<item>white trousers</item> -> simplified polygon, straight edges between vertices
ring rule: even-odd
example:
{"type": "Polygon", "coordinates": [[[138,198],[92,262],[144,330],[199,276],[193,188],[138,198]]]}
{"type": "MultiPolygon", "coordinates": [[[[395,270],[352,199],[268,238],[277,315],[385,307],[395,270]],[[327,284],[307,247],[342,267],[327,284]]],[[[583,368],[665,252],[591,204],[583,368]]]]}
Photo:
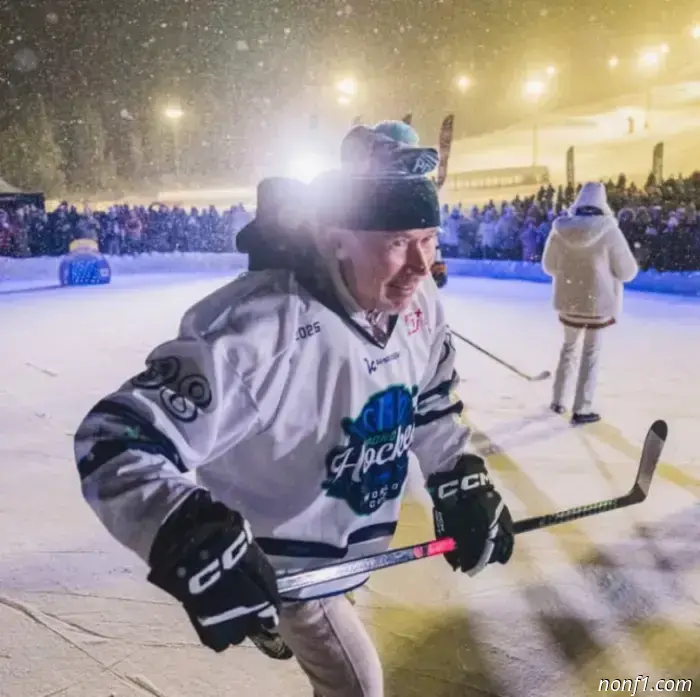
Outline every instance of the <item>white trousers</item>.
{"type": "Polygon", "coordinates": [[[297,661],[308,677],[313,688],[314,697],[384,697],[383,673],[378,654],[370,637],[352,605],[344,595],[282,605],[278,632],[294,653],[297,661]]]}
{"type": "Polygon", "coordinates": [[[564,340],[561,350],[554,380],[552,402],[558,405],[565,406],[564,402],[574,378],[577,373],[575,392],[572,412],[579,415],[593,412],[593,401],[597,384],[597,379],[601,341],[601,329],[580,328],[563,325],[564,331],[564,340]],[[578,350],[582,340],[583,346],[577,372],[578,355],[578,350]]]}

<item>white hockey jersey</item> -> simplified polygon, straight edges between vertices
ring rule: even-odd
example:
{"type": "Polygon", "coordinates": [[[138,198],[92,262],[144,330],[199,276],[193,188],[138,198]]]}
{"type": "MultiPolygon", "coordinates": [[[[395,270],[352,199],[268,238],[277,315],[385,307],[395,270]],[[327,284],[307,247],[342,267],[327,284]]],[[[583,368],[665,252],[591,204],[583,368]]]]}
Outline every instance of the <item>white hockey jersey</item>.
{"type": "MultiPolygon", "coordinates": [[[[383,347],[338,309],[301,284],[291,271],[263,271],[244,274],[195,305],[183,317],[178,337],[157,347],[147,359],[147,370],[98,403],[85,418],[75,435],[75,450],[84,497],[113,536],[146,560],[160,525],[198,486],[207,488],[215,499],[240,512],[250,523],[254,535],[278,572],[307,569],[388,549],[395,528],[406,481],[410,450],[416,454],[424,474],[451,469],[467,444],[468,430],[458,419],[463,406],[451,392],[458,379],[454,370],[454,352],[436,287],[430,277],[422,283],[407,311],[392,318],[390,336],[383,347]],[[197,484],[184,473],[197,469],[197,484]]],[[[317,597],[351,589],[366,581],[364,575],[290,594],[289,599],[317,597]]]]}

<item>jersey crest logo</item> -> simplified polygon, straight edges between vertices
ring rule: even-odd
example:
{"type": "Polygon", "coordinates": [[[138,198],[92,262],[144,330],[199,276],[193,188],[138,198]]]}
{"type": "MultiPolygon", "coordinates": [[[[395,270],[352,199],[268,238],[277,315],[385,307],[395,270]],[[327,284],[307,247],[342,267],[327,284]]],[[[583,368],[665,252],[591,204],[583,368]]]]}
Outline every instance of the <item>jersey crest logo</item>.
{"type": "Polygon", "coordinates": [[[346,444],[332,449],[325,458],[326,478],[322,485],[328,496],[345,501],[358,516],[370,515],[378,510],[386,501],[396,499],[401,495],[407,474],[409,453],[414,434],[414,416],[418,391],[417,386],[410,389],[403,385],[394,385],[371,396],[355,419],[343,418],[341,426],[348,439],[346,444]]]}

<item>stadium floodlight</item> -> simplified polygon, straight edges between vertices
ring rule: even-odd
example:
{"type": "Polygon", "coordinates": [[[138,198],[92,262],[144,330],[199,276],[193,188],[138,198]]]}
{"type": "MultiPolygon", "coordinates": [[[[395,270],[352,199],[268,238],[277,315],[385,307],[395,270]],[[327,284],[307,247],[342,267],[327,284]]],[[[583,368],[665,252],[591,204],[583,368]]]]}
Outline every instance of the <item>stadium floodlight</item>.
{"type": "Polygon", "coordinates": [[[357,94],[358,86],[356,80],[350,77],[348,77],[341,80],[336,83],[336,90],[342,95],[349,98],[353,97],[357,94]]]}
{"type": "Polygon", "coordinates": [[[180,107],[176,106],[168,106],[164,111],[164,116],[170,120],[175,121],[181,119],[184,115],[184,111],[180,107]]]}
{"type": "Polygon", "coordinates": [[[645,68],[656,68],[660,64],[661,54],[658,50],[650,49],[646,50],[640,54],[639,61],[640,67],[645,68]]]}
{"type": "Polygon", "coordinates": [[[457,87],[460,91],[465,92],[471,88],[472,84],[472,80],[466,75],[460,75],[456,80],[457,87]]]}
{"type": "Polygon", "coordinates": [[[536,79],[526,80],[524,84],[523,91],[525,96],[532,99],[538,99],[546,93],[547,87],[544,81],[536,79]]]}

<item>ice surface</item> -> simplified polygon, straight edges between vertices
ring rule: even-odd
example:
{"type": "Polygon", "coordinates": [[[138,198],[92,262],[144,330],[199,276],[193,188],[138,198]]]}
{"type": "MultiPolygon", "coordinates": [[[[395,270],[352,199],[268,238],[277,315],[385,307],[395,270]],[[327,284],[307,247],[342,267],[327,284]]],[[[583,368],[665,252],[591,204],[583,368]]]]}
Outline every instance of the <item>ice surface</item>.
{"type": "MultiPolygon", "coordinates": [[[[474,580],[453,573],[440,558],[378,573],[357,595],[357,607],[376,638],[387,673],[387,697],[575,697],[597,694],[600,678],[694,678],[700,690],[700,458],[696,456],[700,389],[700,300],[628,292],[621,324],[605,331],[599,397],[604,423],[573,430],[563,418],[545,412],[551,384],[529,384],[465,345],[458,349],[463,393],[477,448],[490,454],[489,465],[516,517],[535,515],[618,494],[630,488],[644,432],[656,417],[668,420],[671,435],[648,500],[642,505],[518,538],[514,559],[505,567],[492,567],[474,580]]],[[[218,656],[200,647],[181,610],[144,580],[144,566],[107,536],[80,497],[70,438],[79,420],[96,400],[141,368],[148,349],[173,334],[183,309],[227,279],[189,276],[174,280],[117,277],[112,286],[0,295],[0,696],[5,697],[221,697],[259,695],[309,696],[310,692],[294,662],[275,663],[247,645],[218,656]]],[[[443,296],[455,328],[512,363],[534,372],[554,367],[560,334],[545,285],[478,279],[450,279],[443,296]]],[[[423,496],[418,493],[405,506],[396,544],[407,544],[433,535],[423,496]]]]}

